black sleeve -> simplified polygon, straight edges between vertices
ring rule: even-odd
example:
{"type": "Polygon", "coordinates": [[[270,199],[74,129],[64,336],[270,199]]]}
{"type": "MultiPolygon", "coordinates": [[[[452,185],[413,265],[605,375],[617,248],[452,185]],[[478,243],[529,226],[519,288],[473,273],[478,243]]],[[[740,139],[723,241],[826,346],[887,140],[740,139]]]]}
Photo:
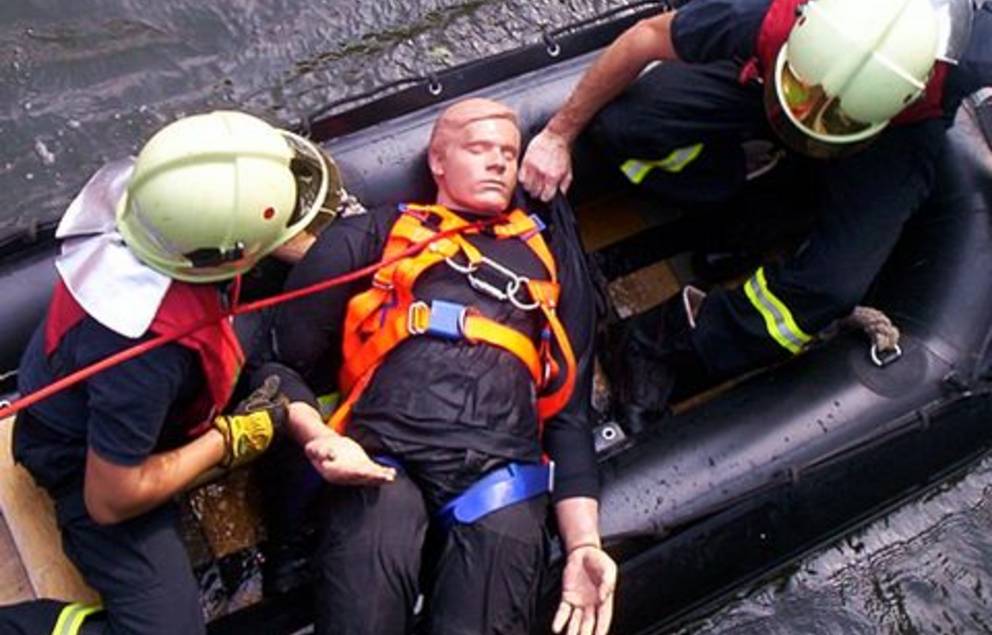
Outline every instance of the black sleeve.
{"type": "Polygon", "coordinates": [[[597,306],[595,293],[573,213],[566,199],[559,194],[545,210],[535,203],[529,208],[539,213],[549,226],[549,246],[556,259],[561,287],[558,314],[567,333],[576,359],[577,373],[574,392],[563,410],[546,422],[543,437],[544,450],[556,463],[554,501],[580,496],[597,498],[599,491],[599,476],[592,435],[592,418],[591,395],[595,356],[594,351],[597,306]]]}
{"type": "MultiPolygon", "coordinates": [[[[193,352],[178,344],[168,344],[104,370],[85,381],[90,420],[87,421],[88,446],[102,458],[116,465],[131,466],[139,464],[154,451],[167,418],[197,359],[193,352]]],[[[78,327],[88,330],[77,339],[86,350],[80,351],[78,357],[83,365],[99,360],[135,344],[137,342],[113,332],[88,318],[78,327]]]]}
{"type": "Polygon", "coordinates": [[[758,32],[772,0],[693,0],[678,9],[671,26],[671,36],[674,48],[680,60],[692,63],[703,63],[728,60],[745,60],[754,56],[758,32]]]}
{"type": "MultiPolygon", "coordinates": [[[[322,393],[333,388],[337,364],[340,359],[341,331],[348,300],[355,294],[368,287],[369,277],[304,297],[282,305],[275,316],[273,337],[277,360],[294,370],[315,390],[322,393]]],[[[379,208],[365,214],[338,219],[325,229],[304,257],[289,274],[285,290],[300,289],[371,264],[380,258],[384,241],[395,214],[395,208],[379,208]]],[[[308,401],[309,388],[292,385],[292,378],[283,378],[283,389],[288,396],[308,401]]]]}

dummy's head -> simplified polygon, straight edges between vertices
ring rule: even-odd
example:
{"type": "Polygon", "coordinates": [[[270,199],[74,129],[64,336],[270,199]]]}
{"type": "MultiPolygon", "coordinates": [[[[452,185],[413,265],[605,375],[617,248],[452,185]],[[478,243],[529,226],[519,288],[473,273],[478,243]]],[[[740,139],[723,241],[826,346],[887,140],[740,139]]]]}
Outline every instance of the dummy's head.
{"type": "Polygon", "coordinates": [[[341,189],[339,173],[333,162],[318,146],[296,135],[274,127],[251,115],[230,111],[220,111],[183,118],[163,128],[148,141],[139,154],[128,187],[117,208],[117,226],[129,249],[145,264],[173,278],[193,282],[210,282],[228,279],[252,267],[257,261],[306,229],[322,210],[335,208],[341,189]]]}
{"type": "Polygon", "coordinates": [[[437,120],[432,133],[428,154],[429,165],[438,189],[437,202],[451,208],[480,213],[496,214],[504,211],[508,206],[517,182],[517,171],[521,140],[516,114],[504,105],[488,99],[473,98],[458,102],[444,111],[437,120]]]}

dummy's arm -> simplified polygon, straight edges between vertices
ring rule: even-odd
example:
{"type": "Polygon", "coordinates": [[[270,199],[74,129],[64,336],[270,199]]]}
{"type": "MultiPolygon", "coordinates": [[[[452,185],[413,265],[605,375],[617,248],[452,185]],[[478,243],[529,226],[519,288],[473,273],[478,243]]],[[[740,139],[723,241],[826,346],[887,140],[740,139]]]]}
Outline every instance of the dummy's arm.
{"type": "Polygon", "coordinates": [[[594,633],[604,635],[608,631],[612,617],[614,592],[617,576],[617,567],[613,560],[602,550],[598,528],[598,503],[594,498],[574,497],[561,500],[555,505],[558,527],[566,556],[566,565],[562,575],[562,592],[561,601],[553,622],[553,631],[560,634],[568,624],[568,632],[594,633]]]}
{"type": "Polygon", "coordinates": [[[290,404],[288,429],[291,436],[301,445],[314,468],[329,482],[341,485],[382,485],[395,479],[395,468],[381,465],[370,459],[364,449],[350,438],[338,434],[326,425],[317,410],[305,402],[296,401],[290,404]]]}

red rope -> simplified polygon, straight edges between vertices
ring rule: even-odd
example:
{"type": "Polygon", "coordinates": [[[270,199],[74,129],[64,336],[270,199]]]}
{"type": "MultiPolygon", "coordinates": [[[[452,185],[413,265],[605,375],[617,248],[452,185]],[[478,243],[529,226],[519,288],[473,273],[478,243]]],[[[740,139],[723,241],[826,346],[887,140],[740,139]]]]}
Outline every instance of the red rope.
{"type": "Polygon", "coordinates": [[[0,419],[4,419],[84,380],[101,371],[183,337],[222,319],[257,311],[313,294],[366,277],[399,260],[415,255],[432,243],[459,233],[474,231],[503,220],[501,216],[437,233],[429,238],[413,244],[394,256],[376,263],[302,288],[241,305],[236,304],[219,318],[201,320],[178,332],[167,335],[159,335],[118,352],[104,359],[76,371],[42,388],[0,408],[0,419]]]}

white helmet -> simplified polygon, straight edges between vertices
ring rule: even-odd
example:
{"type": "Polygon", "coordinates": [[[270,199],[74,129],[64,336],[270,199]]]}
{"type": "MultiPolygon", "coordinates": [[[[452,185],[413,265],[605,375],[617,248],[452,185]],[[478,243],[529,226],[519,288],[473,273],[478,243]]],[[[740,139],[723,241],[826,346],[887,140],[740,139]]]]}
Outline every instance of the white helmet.
{"type": "Polygon", "coordinates": [[[242,112],[219,111],[185,118],[164,127],[147,142],[139,154],[128,186],[117,207],[117,226],[130,250],[147,265],[173,278],[193,282],[209,282],[228,279],[251,268],[257,261],[306,227],[324,206],[334,207],[341,188],[337,169],[329,157],[311,142],[242,112]]]}
{"type": "Polygon", "coordinates": [[[773,127],[795,149],[813,156],[834,156],[847,153],[866,144],[897,115],[924,92],[938,52],[938,19],[930,0],[813,0],[803,5],[802,12],[775,61],[772,80],[766,85],[766,108],[773,127]]]}

